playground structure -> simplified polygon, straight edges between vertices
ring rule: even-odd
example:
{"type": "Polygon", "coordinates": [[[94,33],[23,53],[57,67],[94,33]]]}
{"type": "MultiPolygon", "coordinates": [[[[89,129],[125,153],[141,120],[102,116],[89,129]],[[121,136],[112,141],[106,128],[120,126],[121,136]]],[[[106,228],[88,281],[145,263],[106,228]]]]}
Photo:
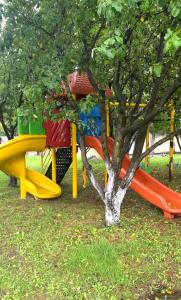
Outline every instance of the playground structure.
{"type": "MultiPolygon", "coordinates": [[[[19,129],[20,136],[0,146],[0,170],[9,175],[17,177],[20,181],[20,194],[22,199],[26,199],[28,193],[32,195],[36,198],[45,199],[51,199],[59,197],[62,192],[59,185],[66,173],[72,162],[72,195],[75,200],[77,197],[77,144],[77,129],[74,123],[70,124],[67,120],[61,120],[56,123],[49,121],[44,122],[44,129],[42,126],[42,119],[38,117],[38,127],[35,119],[24,127],[19,129]],[[43,167],[44,175],[26,168],[26,163],[25,156],[26,152],[31,151],[43,152],[46,148],[50,149],[46,155],[42,162],[48,161],[43,167]],[[51,150],[51,162],[48,159],[51,150]]],[[[130,187],[149,202],[163,210],[164,216],[169,219],[175,216],[181,216],[181,194],[175,192],[164,185],[144,171],[138,168],[130,187]]],[[[95,95],[96,93],[94,89],[91,85],[86,75],[80,75],[76,72],[69,76],[69,82],[70,90],[75,101],[80,99],[88,94],[95,95]]],[[[92,133],[89,129],[85,133],[85,146],[96,150],[103,160],[104,158],[101,142],[99,137],[101,132],[100,115],[99,110],[93,109],[90,114],[84,117],[84,121],[87,121],[89,117],[95,118],[99,129],[97,133],[92,133]]],[[[114,140],[110,137],[109,114],[109,107],[106,103],[107,137],[109,154],[111,156],[114,145],[114,140]]],[[[125,175],[130,163],[130,159],[127,155],[124,160],[122,168],[119,175],[120,179],[125,175]]],[[[173,132],[174,128],[173,124],[174,116],[173,104],[171,104],[171,120],[170,131],[173,132]]],[[[173,145],[170,151],[170,159],[173,163],[173,145]]],[[[86,173],[83,169],[84,187],[86,187],[86,173]]],[[[146,146],[149,147],[148,140],[148,131],[146,141],[146,146]]],[[[107,89],[105,94],[110,95],[111,91],[107,89]]],[[[148,156],[146,160],[148,164],[148,156]]]]}

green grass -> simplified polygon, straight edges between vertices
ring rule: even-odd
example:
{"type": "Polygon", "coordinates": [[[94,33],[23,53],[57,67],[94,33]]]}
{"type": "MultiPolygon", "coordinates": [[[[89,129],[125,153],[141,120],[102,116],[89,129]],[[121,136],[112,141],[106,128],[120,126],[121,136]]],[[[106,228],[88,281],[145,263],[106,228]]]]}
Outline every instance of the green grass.
{"type": "MultiPolygon", "coordinates": [[[[152,167],[156,167],[159,163],[159,167],[160,166],[164,168],[168,168],[169,158],[169,156],[168,155],[164,155],[162,156],[158,156],[152,157],[150,158],[150,162],[152,167]]],[[[175,154],[174,157],[174,165],[179,164],[181,168],[181,155],[179,154],[175,154]]]]}
{"type": "MultiPolygon", "coordinates": [[[[63,195],[59,200],[38,201],[29,196],[27,201],[19,200],[19,189],[7,188],[7,176],[0,172],[0,216],[1,220],[0,233],[0,299],[17,300],[71,299],[120,300],[146,299],[148,294],[158,288],[163,292],[170,294],[181,287],[181,242],[180,235],[181,217],[168,222],[163,217],[162,212],[142,199],[130,190],[122,207],[121,226],[110,228],[104,228],[104,208],[98,197],[89,184],[85,192],[81,186],[81,176],[79,178],[79,196],[76,202],[71,199],[71,169],[62,183],[63,195]]],[[[153,169],[152,174],[171,187],[181,192],[180,182],[181,174],[181,165],[175,169],[174,179],[172,183],[168,182],[168,170],[162,157],[151,159],[153,169]]],[[[28,161],[28,165],[40,169],[40,159],[32,156],[28,161]]],[[[94,167],[99,177],[103,177],[103,165],[98,161],[94,161],[94,167]]],[[[81,162],[79,163],[79,174],[81,175],[81,162]]],[[[181,159],[179,155],[176,159],[181,163],[181,159]]]]}

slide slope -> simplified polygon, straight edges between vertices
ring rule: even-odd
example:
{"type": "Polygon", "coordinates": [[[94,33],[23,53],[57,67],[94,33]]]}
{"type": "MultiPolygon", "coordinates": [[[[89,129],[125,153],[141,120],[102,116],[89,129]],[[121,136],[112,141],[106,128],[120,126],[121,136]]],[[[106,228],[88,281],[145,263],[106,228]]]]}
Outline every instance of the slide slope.
{"type": "Polygon", "coordinates": [[[45,176],[35,171],[26,168],[25,156],[26,152],[31,151],[41,152],[45,149],[46,139],[46,135],[26,135],[15,138],[1,145],[0,146],[0,170],[9,175],[20,179],[21,198],[26,198],[26,194],[29,193],[33,195],[34,197],[42,199],[50,199],[59,197],[61,194],[61,188],[55,183],[45,176]]]}
{"type": "MultiPolygon", "coordinates": [[[[163,184],[139,168],[136,172],[133,180],[131,184],[131,188],[146,200],[163,210],[165,217],[170,219],[176,216],[181,216],[181,194],[174,191],[163,184]]],[[[85,143],[87,147],[93,148],[98,152],[102,159],[104,159],[104,157],[102,149],[101,140],[98,138],[90,136],[86,136],[85,139],[85,143]]],[[[129,166],[130,160],[129,156],[126,156],[124,160],[122,169],[120,171],[119,175],[120,179],[124,177],[129,166]]],[[[108,138],[107,143],[108,141],[108,148],[111,157],[114,144],[114,140],[112,138],[108,138]]]]}

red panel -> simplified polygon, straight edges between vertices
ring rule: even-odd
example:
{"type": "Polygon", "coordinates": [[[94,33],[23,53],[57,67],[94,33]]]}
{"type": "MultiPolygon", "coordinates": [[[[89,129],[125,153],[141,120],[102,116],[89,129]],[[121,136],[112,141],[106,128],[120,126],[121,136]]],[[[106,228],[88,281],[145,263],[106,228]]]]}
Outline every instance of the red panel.
{"type": "Polygon", "coordinates": [[[44,127],[46,131],[47,138],[46,143],[46,147],[69,147],[71,144],[70,124],[70,122],[66,120],[60,120],[59,122],[55,123],[51,120],[47,121],[44,121],[44,127]]]}

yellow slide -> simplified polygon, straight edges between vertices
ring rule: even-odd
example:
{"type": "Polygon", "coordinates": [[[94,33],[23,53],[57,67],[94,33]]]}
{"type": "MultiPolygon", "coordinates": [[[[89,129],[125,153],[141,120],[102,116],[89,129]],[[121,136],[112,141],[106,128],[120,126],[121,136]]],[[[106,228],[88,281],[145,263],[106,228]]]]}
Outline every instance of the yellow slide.
{"type": "Polygon", "coordinates": [[[0,170],[11,176],[13,176],[20,179],[21,198],[26,200],[27,192],[37,198],[44,199],[51,199],[59,197],[61,194],[61,190],[60,186],[55,183],[45,176],[35,171],[26,168],[26,164],[25,157],[26,152],[31,151],[41,152],[45,149],[46,139],[46,135],[23,135],[0,145],[0,170]]]}

